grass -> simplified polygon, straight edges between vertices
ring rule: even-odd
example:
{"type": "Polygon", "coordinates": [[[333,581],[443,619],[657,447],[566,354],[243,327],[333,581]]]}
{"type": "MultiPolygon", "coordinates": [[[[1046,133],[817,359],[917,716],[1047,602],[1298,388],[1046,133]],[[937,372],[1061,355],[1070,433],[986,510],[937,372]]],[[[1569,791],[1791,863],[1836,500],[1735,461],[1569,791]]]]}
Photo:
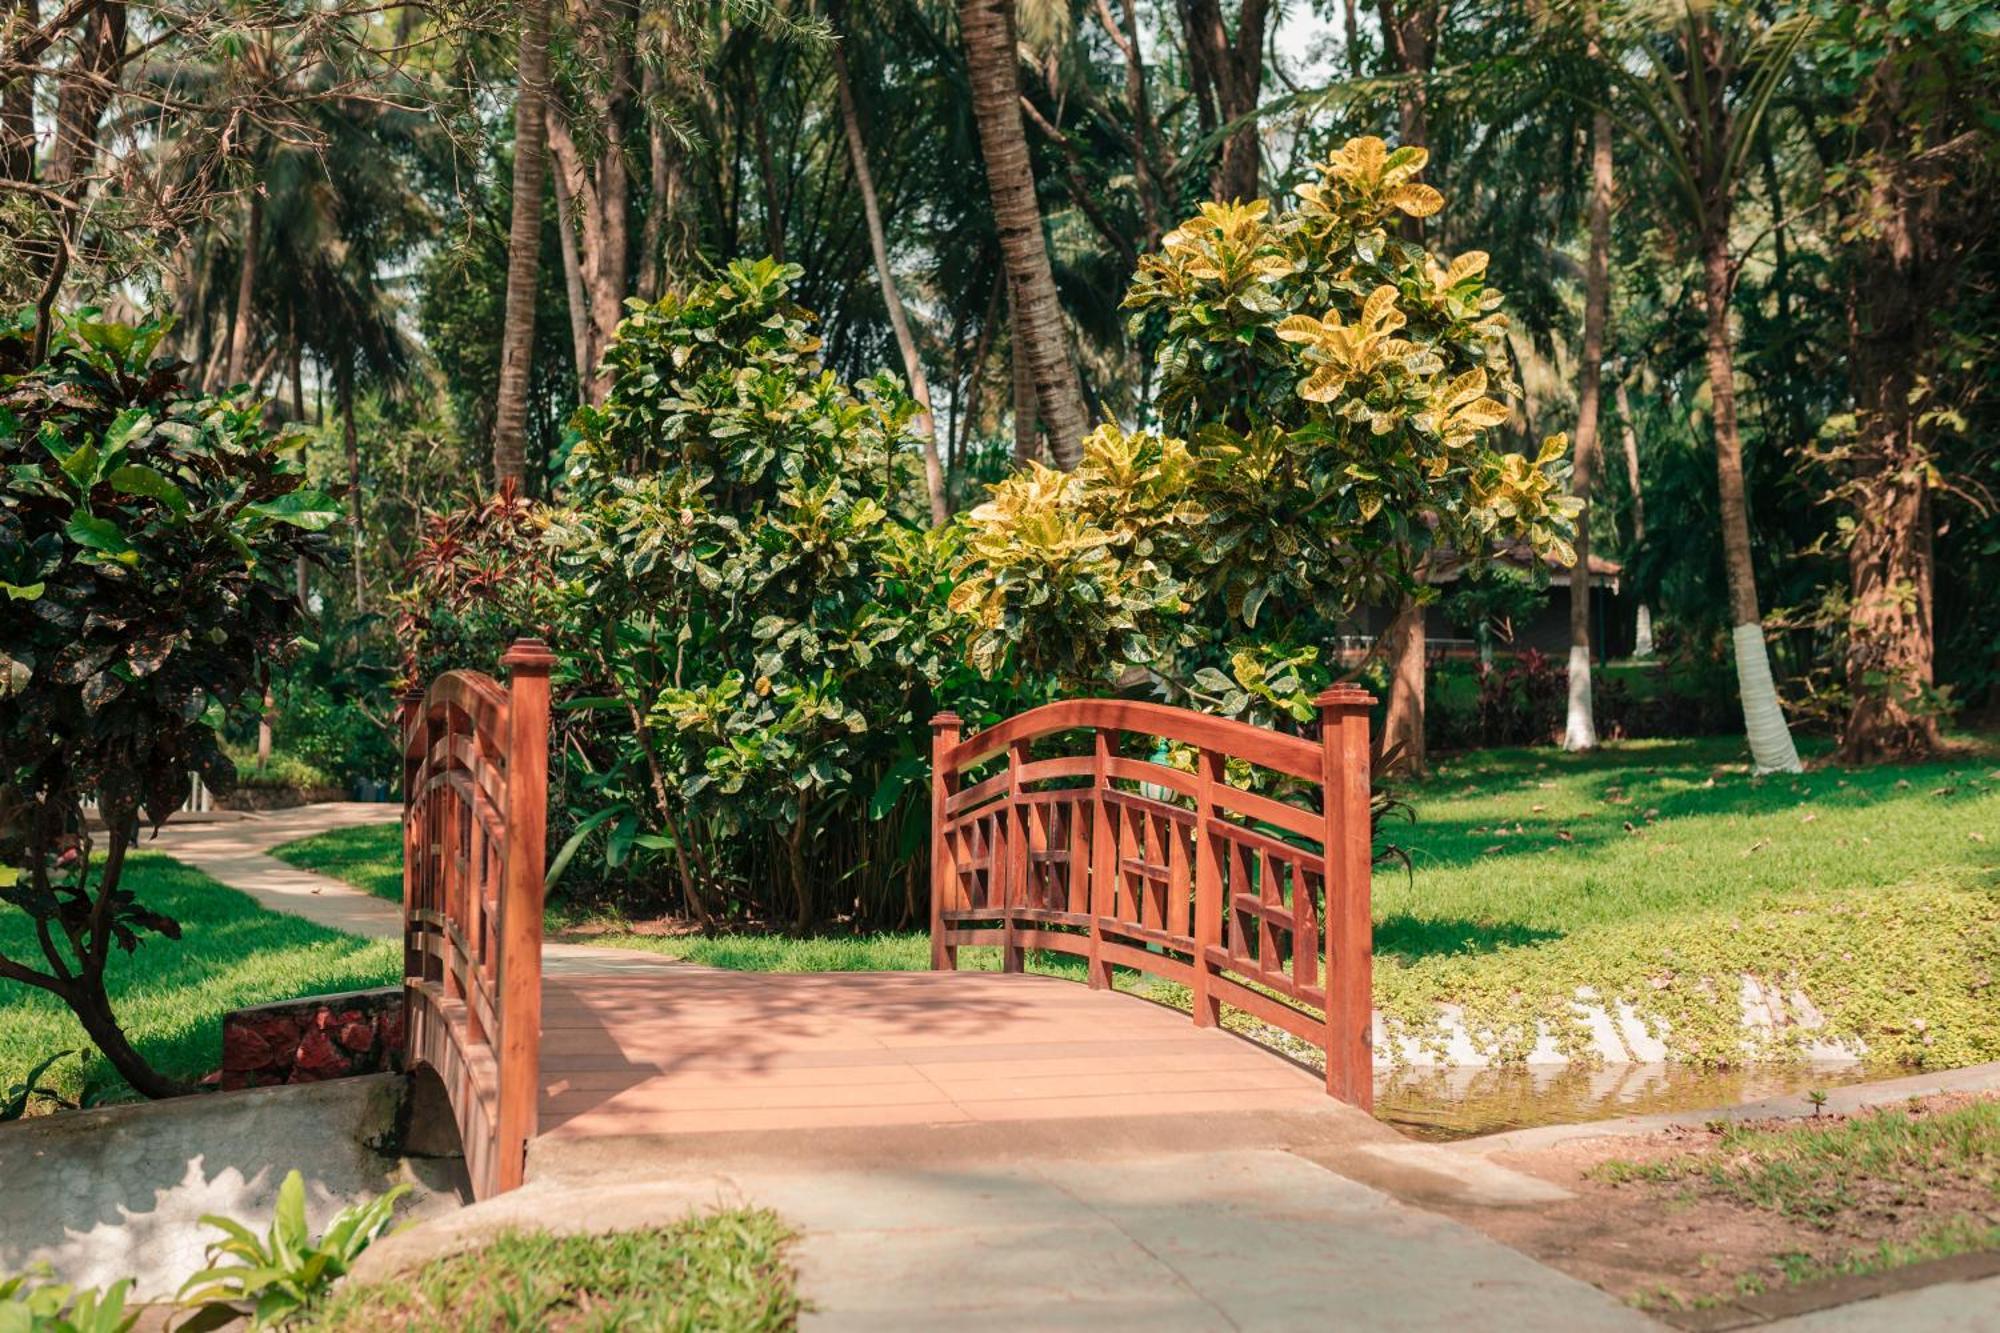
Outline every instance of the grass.
{"type": "MultiPolygon", "coordinates": [[[[2000,1246],[2000,1100],[1944,1098],[1837,1119],[1724,1125],[1700,1149],[1650,1161],[1606,1160],[1589,1173],[1609,1183],[1671,1190],[1684,1209],[1719,1202],[1798,1225],[1823,1238],[1773,1256],[1768,1271],[1782,1282],[1799,1283],[1893,1268],[2000,1246]]],[[[1762,1289],[1762,1271],[1743,1275],[1738,1289],[1762,1289]]]]}
{"type": "MultiPolygon", "coordinates": [[[[218,1066],[220,1019],[229,1010],[303,996],[390,984],[400,975],[399,948],[392,942],[370,942],[262,908],[254,900],[164,856],[141,852],[129,857],[123,883],[142,903],[177,920],[184,935],[178,942],[149,935],[134,953],[115,955],[107,971],[115,1011],[142,1055],[171,1076],[194,1079],[218,1066]]],[[[41,1081],[67,1099],[117,1099],[129,1092],[63,1004],[45,992],[0,981],[0,1093],[23,1078],[42,1058],[68,1048],[86,1053],[59,1062],[41,1081]]],[[[0,953],[35,966],[43,962],[25,913],[0,911],[0,953]]]]}
{"type": "MultiPolygon", "coordinates": [[[[1616,743],[1584,756],[1547,749],[1492,750],[1447,760],[1408,792],[1419,819],[1387,830],[1411,854],[1412,873],[1386,867],[1375,876],[1376,997],[1395,1036],[1422,1045],[1442,1042],[1447,1012],[1458,1012],[1472,1039],[1496,1059],[1521,1058],[1545,1034],[1575,1052],[1589,1039],[1572,1001],[1587,986],[1604,1002],[1623,1002],[1666,1037],[1676,1058],[1711,1065],[1790,1056],[1807,1034],[1793,1026],[1745,1042],[1738,998],[1743,975],[1810,999],[1826,1020],[1816,1036],[1863,1046],[1881,1063],[1951,1067],[2000,1057],[2000,769],[1992,758],[1851,770],[1825,765],[1799,776],[1751,777],[1739,739],[1616,743]]],[[[612,928],[589,938],[740,970],[867,970],[926,966],[928,947],[921,935],[661,937],[612,928]]],[[[395,897],[401,892],[394,826],[346,830],[280,849],[279,855],[395,897]]]]}
{"type": "Polygon", "coordinates": [[[459,1330],[685,1330],[689,1333],[754,1333],[795,1328],[801,1307],[786,1252],[793,1235],[773,1212],[758,1210],[727,1210],[688,1219],[669,1227],[598,1236],[554,1236],[544,1232],[507,1232],[475,1251],[434,1261],[413,1275],[378,1284],[340,1286],[326,1305],[302,1326],[311,1333],[373,1333],[380,1329],[455,1333],[459,1330]]]}
{"type": "Polygon", "coordinates": [[[292,865],[331,876],[386,900],[401,903],[403,891],[402,850],[400,824],[387,823],[348,827],[319,834],[275,848],[270,854],[292,865]]]}
{"type": "Polygon", "coordinates": [[[1725,1125],[1705,1149],[1645,1163],[1611,1159],[1594,1170],[1609,1182],[1691,1183],[1707,1195],[1832,1230],[1846,1213],[1863,1207],[1915,1205],[1947,1186],[1973,1185],[2000,1208],[2000,1100],[1980,1099],[1936,1110],[1894,1107],[1838,1120],[1725,1125]]]}

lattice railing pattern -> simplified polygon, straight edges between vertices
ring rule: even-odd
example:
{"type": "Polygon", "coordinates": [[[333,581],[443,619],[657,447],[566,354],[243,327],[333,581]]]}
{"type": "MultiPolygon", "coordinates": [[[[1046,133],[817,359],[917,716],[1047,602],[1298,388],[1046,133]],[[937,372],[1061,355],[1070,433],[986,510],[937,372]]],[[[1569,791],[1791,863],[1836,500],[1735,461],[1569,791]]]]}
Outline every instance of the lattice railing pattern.
{"type": "Polygon", "coordinates": [[[1321,696],[1317,741],[1155,704],[1121,700],[1074,700],[1043,706],[964,739],[956,715],[933,719],[933,966],[954,968],[962,945],[999,945],[1006,971],[1019,971],[1029,947],[1085,956],[1091,986],[1109,986],[1113,966],[1134,967],[1190,986],[1197,1024],[1215,1025],[1225,1003],[1324,1048],[1329,1093],[1362,1106],[1372,1103],[1369,694],[1339,687],[1321,696]],[[1194,754],[1193,771],[1121,753],[1129,737],[1180,745],[1194,754]],[[1089,753],[1034,757],[1070,734],[1087,734],[1089,753]],[[1231,760],[1276,779],[1245,784],[1228,779],[1231,760]],[[1247,788],[1290,789],[1285,799],[1247,788]]]}
{"type": "Polygon", "coordinates": [[[538,640],[521,640],[500,659],[511,675],[507,687],[482,672],[452,671],[439,676],[424,693],[407,696],[403,705],[406,1041],[410,1064],[431,1066],[442,1080],[458,1124],[475,1196],[483,1199],[522,1183],[527,1143],[536,1130],[541,1018],[542,884],[545,846],[550,651],[538,640]]]}

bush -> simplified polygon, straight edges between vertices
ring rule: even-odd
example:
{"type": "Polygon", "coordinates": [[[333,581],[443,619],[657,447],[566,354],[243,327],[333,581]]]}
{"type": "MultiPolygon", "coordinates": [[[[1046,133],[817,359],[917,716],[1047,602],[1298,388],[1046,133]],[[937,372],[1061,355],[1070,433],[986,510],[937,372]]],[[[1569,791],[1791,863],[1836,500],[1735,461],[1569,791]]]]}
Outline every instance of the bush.
{"type": "Polygon", "coordinates": [[[1427,152],[1357,137],[1331,156],[1297,208],[1272,215],[1268,203],[1206,204],[1143,261],[1125,304],[1159,331],[1160,410],[1172,436],[1104,425],[1086,441],[1083,465],[1066,475],[1031,464],[970,515],[968,553],[953,604],[975,621],[970,656],[983,671],[1090,693],[1121,687],[1137,667],[1153,690],[1179,703],[1268,724],[1301,725],[1336,665],[1323,651],[1358,607],[1430,592],[1419,571],[1434,549],[1480,552],[1505,539],[1565,562],[1576,501],[1561,494],[1563,438],[1551,437],[1532,460],[1493,445],[1512,393],[1499,292],[1485,284],[1486,256],[1475,251],[1444,262],[1401,234],[1402,219],[1436,214],[1443,199],[1416,180],[1427,152]]]}
{"type": "Polygon", "coordinates": [[[36,920],[45,970],[0,957],[0,976],[59,995],[127,1081],[148,1096],[180,1091],[131,1049],[112,1014],[102,977],[110,948],[135,949],[144,934],[177,935],[176,924],[120,889],[121,868],[143,813],[157,823],[183,802],[191,770],[222,794],[235,776],[210,717],[259,694],[262,668],[289,651],[298,615],[290,580],[296,560],[323,560],[339,510],[329,498],[306,489],[289,440],[266,431],[259,403],[199,395],[182,384],[177,365],[152,358],[165,326],[122,327],[84,314],[63,324],[41,364],[30,364],[31,340],[21,327],[0,334],[0,754],[0,868],[0,900],[36,920]],[[83,804],[94,797],[111,836],[101,867],[93,863],[83,804]]]}

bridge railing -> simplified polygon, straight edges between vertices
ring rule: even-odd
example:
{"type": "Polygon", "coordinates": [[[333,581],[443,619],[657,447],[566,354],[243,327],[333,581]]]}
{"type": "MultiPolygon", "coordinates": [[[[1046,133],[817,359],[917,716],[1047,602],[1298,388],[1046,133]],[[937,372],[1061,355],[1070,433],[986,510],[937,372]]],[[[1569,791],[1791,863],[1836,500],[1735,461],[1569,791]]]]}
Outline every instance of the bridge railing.
{"type": "Polygon", "coordinates": [[[410,1065],[429,1065],[441,1078],[457,1121],[476,1198],[486,1198],[522,1183],[527,1143],[536,1131],[541,1027],[541,959],[551,653],[538,639],[515,642],[500,659],[510,674],[507,686],[479,671],[449,671],[404,700],[401,720],[404,763],[404,914],[406,1037],[410,1065]]]}
{"type": "Polygon", "coordinates": [[[1026,948],[1053,950],[1087,958],[1089,985],[1108,988],[1116,964],[1188,985],[1197,1026],[1216,1026],[1225,1003],[1325,1050],[1328,1093],[1364,1108],[1372,1106],[1370,695],[1357,688],[1335,688],[1319,696],[1319,737],[1314,741],[1150,702],[1078,699],[1042,706],[965,738],[949,712],[933,719],[932,963],[955,969],[960,946],[999,945],[1005,971],[1021,971],[1026,948]],[[1124,736],[1141,736],[1192,753],[1194,771],[1121,754],[1124,736]],[[1245,789],[1252,769],[1271,775],[1262,792],[1245,789]],[[1068,747],[1049,739],[1087,732],[1088,742],[1068,747]]]}

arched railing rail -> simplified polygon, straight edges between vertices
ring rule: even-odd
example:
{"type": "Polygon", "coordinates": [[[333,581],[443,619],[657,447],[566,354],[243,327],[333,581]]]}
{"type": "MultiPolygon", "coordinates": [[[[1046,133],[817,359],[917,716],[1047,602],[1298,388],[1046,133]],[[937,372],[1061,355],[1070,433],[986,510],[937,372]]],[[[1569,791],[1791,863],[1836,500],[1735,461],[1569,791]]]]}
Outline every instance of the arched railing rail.
{"type": "Polygon", "coordinates": [[[1189,986],[1197,1025],[1215,1026],[1225,1003],[1324,1049],[1328,1093],[1364,1108],[1372,1106],[1372,966],[1369,708],[1374,701],[1365,691],[1347,686],[1320,695],[1319,738],[1309,740],[1159,704],[1122,700],[1070,700],[1042,706],[965,738],[953,713],[933,719],[932,954],[935,968],[954,968],[962,945],[999,945],[1006,971],[1020,971],[1029,947],[1084,956],[1092,987],[1107,987],[1113,966],[1129,966],[1189,986]],[[1192,771],[1124,754],[1128,735],[1192,751],[1192,771]],[[1088,732],[1087,752],[1050,754],[1051,738],[1088,732]],[[1278,777],[1247,785],[1243,777],[1258,768],[1278,777]]]}
{"type": "Polygon", "coordinates": [[[430,1066],[441,1077],[457,1120],[475,1197],[486,1198],[522,1183],[527,1143],[536,1131],[541,1027],[541,958],[551,652],[537,639],[514,643],[500,660],[511,676],[506,687],[482,672],[454,671],[440,676],[422,693],[405,697],[401,719],[404,762],[404,908],[406,1041],[410,1064],[430,1066]]]}

